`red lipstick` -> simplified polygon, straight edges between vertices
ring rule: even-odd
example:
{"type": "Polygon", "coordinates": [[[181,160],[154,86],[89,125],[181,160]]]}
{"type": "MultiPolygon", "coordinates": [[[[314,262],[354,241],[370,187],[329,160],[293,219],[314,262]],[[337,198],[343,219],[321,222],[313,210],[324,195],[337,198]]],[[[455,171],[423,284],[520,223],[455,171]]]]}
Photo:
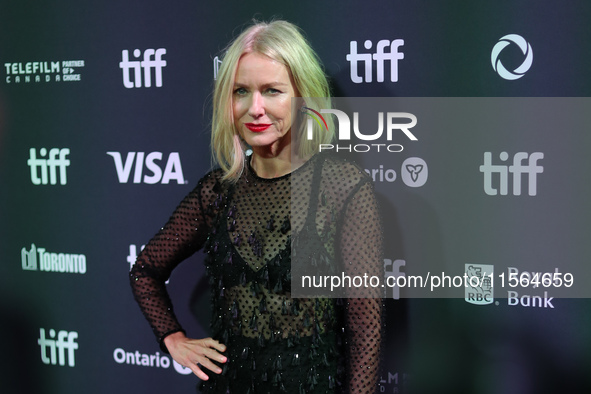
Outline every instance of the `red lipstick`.
{"type": "Polygon", "coordinates": [[[262,124],[246,123],[245,126],[250,130],[253,132],[261,132],[265,130],[271,126],[271,124],[262,124]]]}

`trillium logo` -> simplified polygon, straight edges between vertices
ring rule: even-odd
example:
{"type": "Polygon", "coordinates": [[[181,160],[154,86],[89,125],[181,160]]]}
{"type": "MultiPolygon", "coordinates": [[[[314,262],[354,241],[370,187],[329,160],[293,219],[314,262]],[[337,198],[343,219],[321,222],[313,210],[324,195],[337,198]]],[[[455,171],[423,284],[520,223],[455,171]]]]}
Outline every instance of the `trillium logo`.
{"type": "Polygon", "coordinates": [[[515,80],[521,78],[531,67],[533,60],[533,52],[530,44],[521,36],[514,34],[510,34],[501,38],[497,44],[493,48],[491,55],[491,61],[493,69],[503,78],[507,80],[515,80]],[[511,43],[516,44],[521,50],[525,58],[520,66],[512,71],[507,70],[498,57],[504,48],[511,44],[511,43]]]}
{"type": "Polygon", "coordinates": [[[413,182],[417,182],[419,175],[423,168],[423,165],[419,164],[415,165],[407,164],[406,167],[411,179],[413,182]]]}
{"type": "Polygon", "coordinates": [[[423,186],[426,182],[428,178],[428,167],[426,163],[423,159],[416,157],[410,157],[405,160],[402,165],[401,176],[403,181],[407,186],[414,187],[419,187],[423,186]]]}

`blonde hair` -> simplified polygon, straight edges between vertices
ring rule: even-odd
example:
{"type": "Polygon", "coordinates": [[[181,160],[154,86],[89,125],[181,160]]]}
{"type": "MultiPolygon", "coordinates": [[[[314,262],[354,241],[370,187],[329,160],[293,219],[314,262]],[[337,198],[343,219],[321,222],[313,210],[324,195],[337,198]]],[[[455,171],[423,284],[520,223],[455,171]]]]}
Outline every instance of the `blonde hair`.
{"type": "MultiPolygon", "coordinates": [[[[259,53],[285,65],[300,96],[305,98],[305,105],[318,110],[331,108],[329,84],[318,57],[300,31],[298,27],[286,21],[277,20],[269,23],[257,23],[243,31],[229,46],[220,67],[214,89],[211,146],[213,157],[224,172],[224,180],[236,181],[240,176],[244,168],[245,156],[243,143],[234,125],[232,101],[235,75],[240,58],[247,53],[259,53]]],[[[301,122],[301,130],[291,130],[295,142],[294,153],[300,157],[307,159],[317,151],[319,144],[332,142],[335,134],[331,116],[326,116],[327,129],[323,130],[315,123],[312,140],[301,138],[305,122],[301,122]]]]}

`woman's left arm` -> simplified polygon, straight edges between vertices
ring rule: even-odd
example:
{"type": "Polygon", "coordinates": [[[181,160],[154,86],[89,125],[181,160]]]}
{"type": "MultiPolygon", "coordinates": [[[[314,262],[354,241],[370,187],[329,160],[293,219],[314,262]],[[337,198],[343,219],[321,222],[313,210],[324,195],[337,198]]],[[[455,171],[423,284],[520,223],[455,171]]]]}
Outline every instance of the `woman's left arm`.
{"type": "MultiPolygon", "coordinates": [[[[346,290],[347,298],[345,302],[345,334],[347,357],[347,388],[350,393],[372,394],[379,392],[380,366],[381,362],[380,355],[382,337],[383,303],[381,286],[375,288],[371,287],[352,288],[346,290]]],[[[382,229],[378,206],[371,182],[364,179],[361,184],[348,199],[343,213],[340,242],[340,252],[345,273],[350,276],[376,276],[383,281],[382,229]]]]}

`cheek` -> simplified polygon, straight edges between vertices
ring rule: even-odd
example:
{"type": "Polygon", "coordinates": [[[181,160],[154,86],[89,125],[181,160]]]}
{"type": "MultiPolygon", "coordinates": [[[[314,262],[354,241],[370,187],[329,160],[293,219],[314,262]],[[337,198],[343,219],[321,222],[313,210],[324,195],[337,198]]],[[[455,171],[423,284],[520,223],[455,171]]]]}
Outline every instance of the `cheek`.
{"type": "Polygon", "coordinates": [[[284,119],[287,125],[291,126],[292,120],[291,104],[291,100],[289,100],[286,104],[284,113],[285,113],[284,119]]]}
{"type": "Polygon", "coordinates": [[[276,106],[278,115],[281,117],[284,122],[288,122],[289,124],[291,117],[291,100],[284,100],[277,107],[276,106]]]}
{"type": "Polygon", "coordinates": [[[243,99],[234,99],[232,104],[232,108],[233,112],[235,118],[238,118],[244,115],[248,108],[247,104],[247,100],[243,99]]]}
{"type": "Polygon", "coordinates": [[[234,119],[237,120],[240,116],[240,104],[235,102],[234,104],[233,102],[232,108],[234,119]]]}

